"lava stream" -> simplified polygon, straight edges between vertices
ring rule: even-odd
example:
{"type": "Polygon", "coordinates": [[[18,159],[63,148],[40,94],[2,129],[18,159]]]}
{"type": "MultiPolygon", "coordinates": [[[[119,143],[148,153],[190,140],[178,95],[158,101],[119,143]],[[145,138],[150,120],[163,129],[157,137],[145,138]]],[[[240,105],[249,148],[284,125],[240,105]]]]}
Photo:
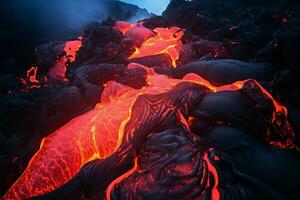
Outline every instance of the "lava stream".
{"type": "MultiPolygon", "coordinates": [[[[77,117],[44,139],[38,151],[30,161],[26,169],[20,177],[8,191],[3,199],[23,199],[44,194],[57,188],[69,181],[80,169],[87,162],[96,158],[106,158],[112,154],[120,145],[124,129],[131,116],[132,107],[139,95],[148,94],[160,94],[170,90],[180,83],[185,82],[191,82],[204,85],[214,92],[229,90],[237,90],[243,87],[245,81],[240,81],[230,85],[219,87],[212,86],[208,81],[195,74],[189,74],[182,79],[171,79],[164,75],[157,75],[152,69],[145,68],[148,72],[148,86],[138,90],[125,86],[113,81],[107,83],[101,98],[101,102],[92,110],[82,115],[77,117]]],[[[180,28],[174,27],[170,28],[154,28],[155,36],[148,38],[136,52],[129,58],[134,58],[164,53],[170,55],[174,68],[179,55],[179,50],[182,44],[180,40],[184,33],[180,28]]],[[[52,74],[64,77],[66,68],[66,64],[68,60],[73,61],[77,50],[81,45],[81,41],[66,42],[65,51],[68,53],[57,63],[58,67],[53,69],[52,74]]],[[[124,23],[119,30],[124,34],[135,26],[124,23]]],[[[286,109],[278,104],[273,100],[277,111],[286,111],[286,109]]],[[[136,64],[132,64],[127,67],[141,67],[136,64]]],[[[209,164],[209,170],[214,173],[213,167],[209,164]]],[[[266,95],[272,97],[264,89],[263,91],[266,95]]],[[[218,193],[215,190],[214,196],[218,197],[218,193]]],[[[216,190],[217,184],[214,187],[216,190]]]]}
{"type": "Polygon", "coordinates": [[[49,73],[50,77],[54,78],[55,79],[60,79],[66,81],[65,75],[67,68],[69,62],[74,62],[76,59],[76,55],[78,51],[82,45],[82,39],[80,36],[77,40],[73,40],[67,41],[64,45],[64,50],[66,54],[60,58],[59,59],[56,63],[55,62],[51,68],[50,67],[49,73]]]}
{"type": "Polygon", "coordinates": [[[135,25],[124,22],[117,22],[115,26],[116,29],[123,33],[124,37],[132,30],[137,27],[143,27],[138,30],[140,35],[145,35],[145,37],[150,39],[145,40],[141,46],[142,47],[136,47],[135,52],[128,58],[130,59],[144,57],[153,55],[166,54],[171,58],[173,67],[176,67],[177,65],[176,61],[179,59],[179,53],[182,47],[181,37],[182,38],[184,34],[184,30],[178,27],[162,28],[156,28],[152,31],[155,33],[152,37],[148,35],[150,33],[144,30],[148,28],[146,28],[140,23],[135,25]]]}
{"type": "Polygon", "coordinates": [[[39,83],[38,79],[37,81],[37,77],[38,67],[37,66],[33,66],[27,71],[26,75],[30,82],[33,83],[39,83]]]}
{"type": "Polygon", "coordinates": [[[139,95],[146,94],[159,94],[168,91],[180,82],[192,82],[205,85],[215,92],[225,90],[236,90],[240,89],[245,81],[236,82],[235,84],[219,87],[215,87],[199,76],[195,74],[190,74],[181,80],[179,79],[171,79],[164,75],[158,75],[149,69],[148,80],[149,86],[143,88],[139,90],[127,87],[113,81],[107,84],[103,94],[101,103],[98,104],[95,109],[74,119],[44,139],[38,152],[34,155],[25,171],[21,176],[5,195],[4,199],[23,199],[44,194],[57,188],[67,182],[77,173],[84,164],[93,159],[98,158],[105,158],[111,155],[117,149],[123,135],[123,130],[126,123],[130,118],[132,106],[139,95]]]}
{"type": "Polygon", "coordinates": [[[156,35],[145,41],[140,48],[136,48],[136,51],[129,58],[129,59],[148,56],[152,55],[165,54],[169,55],[172,61],[172,66],[175,67],[177,66],[176,62],[179,58],[179,51],[182,46],[181,39],[184,34],[184,33],[180,28],[176,27],[173,27],[169,28],[157,28],[153,30],[155,31],[156,35]]]}

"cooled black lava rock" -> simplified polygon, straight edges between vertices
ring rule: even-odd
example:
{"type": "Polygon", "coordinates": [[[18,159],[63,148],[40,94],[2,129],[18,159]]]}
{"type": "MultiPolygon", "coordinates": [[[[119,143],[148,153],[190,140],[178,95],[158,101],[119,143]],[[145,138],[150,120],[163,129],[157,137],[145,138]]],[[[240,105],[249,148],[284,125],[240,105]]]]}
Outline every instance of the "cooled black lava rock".
{"type": "Polygon", "coordinates": [[[228,58],[230,57],[228,52],[225,46],[222,42],[205,40],[201,39],[191,42],[189,42],[185,44],[180,52],[180,57],[178,61],[177,62],[179,66],[199,60],[199,58],[209,57],[217,59],[223,59],[228,58]]]}
{"type": "Polygon", "coordinates": [[[148,67],[152,67],[167,66],[172,66],[172,61],[169,55],[165,54],[157,54],[159,55],[154,55],[142,57],[130,59],[129,62],[137,63],[148,67]]]}
{"type": "MultiPolygon", "coordinates": [[[[217,126],[211,129],[207,135],[207,139],[214,144],[217,150],[224,152],[223,157],[225,159],[232,162],[233,169],[240,174],[240,178],[245,179],[252,177],[253,184],[260,189],[260,193],[267,193],[272,187],[277,197],[278,194],[281,198],[292,199],[300,195],[299,190],[296,189],[300,177],[300,173],[297,171],[300,165],[300,157],[299,153],[293,151],[274,148],[264,144],[256,140],[250,136],[248,131],[233,127],[221,125],[222,126],[217,126]],[[278,163],[275,166],[274,163],[278,163]],[[295,174],[292,176],[289,174],[295,174]]],[[[251,178],[246,181],[251,182],[251,178]]]]}
{"type": "MultiPolygon", "coordinates": [[[[299,46],[298,42],[300,22],[299,18],[300,4],[295,1],[286,0],[274,1],[257,1],[245,0],[241,1],[235,0],[228,1],[220,0],[215,1],[205,0],[194,0],[190,1],[178,0],[173,0],[166,9],[163,14],[163,18],[169,22],[193,32],[195,34],[210,40],[221,40],[226,42],[231,57],[237,59],[243,59],[247,60],[254,57],[255,53],[260,51],[268,45],[273,40],[274,52],[271,59],[272,64],[277,64],[295,69],[297,56],[294,52],[299,52],[299,46]]],[[[273,51],[271,45],[268,51],[273,51]]],[[[266,57],[259,59],[268,59],[267,54],[266,57]]]]}
{"type": "Polygon", "coordinates": [[[214,85],[218,86],[232,83],[238,81],[248,79],[263,80],[265,81],[272,80],[274,71],[274,67],[270,64],[258,63],[249,63],[237,60],[227,59],[220,59],[222,60],[217,60],[199,61],[187,64],[174,69],[172,68],[166,68],[162,67],[158,68],[155,68],[156,72],[169,75],[172,77],[181,78],[190,73],[195,73],[199,75],[210,82],[214,85]]]}

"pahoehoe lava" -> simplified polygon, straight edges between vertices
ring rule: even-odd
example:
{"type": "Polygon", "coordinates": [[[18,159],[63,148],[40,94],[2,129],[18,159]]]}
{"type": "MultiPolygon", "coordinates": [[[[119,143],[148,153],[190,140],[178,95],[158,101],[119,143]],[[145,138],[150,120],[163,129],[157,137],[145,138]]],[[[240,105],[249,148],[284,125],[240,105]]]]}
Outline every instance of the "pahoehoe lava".
{"type": "Polygon", "coordinates": [[[83,33],[70,33],[73,37],[60,42],[63,35],[49,42],[46,35],[29,42],[21,23],[18,30],[11,29],[18,19],[9,24],[5,16],[0,18],[5,26],[1,34],[0,39],[16,34],[16,39],[9,39],[12,48],[19,45],[20,50],[8,49],[1,58],[0,81],[0,189],[1,199],[144,199],[210,199],[214,200],[253,199],[300,199],[298,187],[300,178],[299,128],[300,92],[298,84],[299,71],[297,59],[300,15],[300,4],[295,1],[283,0],[274,1],[224,0],[172,0],[161,16],[155,16],[135,6],[116,1],[109,2],[111,17],[101,22],[90,22],[83,33]],[[125,22],[146,14],[149,18],[133,23],[125,22]],[[48,41],[37,45],[36,41],[48,41]]]}

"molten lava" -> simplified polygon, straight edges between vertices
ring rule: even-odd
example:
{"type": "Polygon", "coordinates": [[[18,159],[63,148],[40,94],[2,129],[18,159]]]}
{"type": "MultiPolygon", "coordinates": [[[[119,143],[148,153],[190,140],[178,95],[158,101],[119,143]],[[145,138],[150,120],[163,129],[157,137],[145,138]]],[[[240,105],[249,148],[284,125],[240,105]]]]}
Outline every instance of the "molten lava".
{"type": "MultiPolygon", "coordinates": [[[[67,182],[77,173],[83,165],[92,160],[98,158],[105,159],[117,150],[121,143],[123,136],[125,126],[131,117],[132,107],[138,97],[144,94],[160,94],[168,91],[172,89],[178,84],[184,82],[191,82],[206,86],[213,92],[229,90],[237,90],[241,89],[246,81],[241,81],[228,85],[220,87],[216,87],[212,85],[206,80],[195,74],[189,74],[182,79],[171,79],[164,75],[157,75],[152,69],[145,68],[148,72],[148,85],[138,90],[123,85],[113,81],[107,83],[101,98],[101,102],[92,110],[72,120],[68,123],[45,138],[43,140],[38,151],[33,157],[22,175],[9,190],[4,197],[4,199],[23,199],[44,194],[53,190],[61,186],[67,182]]],[[[184,33],[180,28],[174,27],[170,28],[158,28],[154,29],[155,35],[143,42],[142,46],[136,49],[134,54],[128,59],[161,54],[168,54],[172,60],[172,66],[176,68],[176,61],[179,57],[179,51],[182,45],[181,40],[184,33]]],[[[75,55],[81,45],[81,40],[67,42],[65,46],[66,55],[62,57],[50,71],[51,76],[57,77],[64,77],[66,70],[66,63],[75,61],[75,55]]],[[[213,199],[220,199],[220,194],[218,188],[219,178],[216,170],[209,160],[206,152],[204,158],[209,171],[213,175],[214,183],[208,183],[208,187],[212,188],[212,195],[213,199]]],[[[132,173],[138,168],[137,163],[133,169],[111,183],[107,190],[108,195],[113,186],[132,173]]],[[[121,23],[117,27],[124,35],[135,26],[127,23],[121,23]]],[[[282,111],[286,114],[286,109],[278,104],[265,89],[263,93],[272,99],[277,111],[282,111]]],[[[37,82],[36,78],[37,68],[33,68],[28,73],[31,82],[37,82]]],[[[136,64],[130,64],[128,68],[141,67],[136,64]]],[[[188,128],[188,123],[182,115],[182,120],[188,128]]]]}
{"type": "Polygon", "coordinates": [[[80,37],[76,40],[67,41],[64,45],[64,47],[65,55],[60,58],[51,68],[49,71],[50,78],[51,77],[55,79],[68,80],[65,78],[65,74],[67,69],[68,64],[74,62],[76,59],[76,55],[78,51],[82,45],[82,38],[80,37]]]}
{"type": "Polygon", "coordinates": [[[137,25],[134,24],[131,24],[127,22],[121,21],[117,21],[115,24],[115,29],[119,31],[124,35],[132,28],[137,25]]]}
{"type": "Polygon", "coordinates": [[[145,27],[140,23],[135,25],[124,22],[118,22],[114,25],[116,29],[123,33],[124,37],[130,35],[131,30],[133,30],[137,27],[140,27],[139,34],[145,36],[144,39],[148,39],[142,43],[141,47],[136,47],[135,52],[128,58],[130,59],[137,58],[154,55],[165,54],[169,56],[172,61],[172,66],[174,67],[178,66],[176,62],[179,58],[179,53],[182,46],[181,38],[183,37],[184,33],[182,29],[178,27],[162,28],[156,28],[152,31],[156,34],[149,38],[149,32],[147,32],[145,27]]]}
{"type": "Polygon", "coordinates": [[[30,89],[36,88],[40,88],[41,86],[47,82],[47,78],[44,76],[43,80],[38,80],[37,76],[38,72],[38,67],[36,66],[32,66],[27,70],[26,74],[26,78],[22,78],[20,79],[21,83],[25,86],[25,89],[20,90],[23,91],[28,91],[30,89]]]}
{"type": "MultiPolygon", "coordinates": [[[[231,85],[216,87],[212,85],[207,81],[195,74],[190,74],[182,79],[171,79],[164,75],[158,75],[148,69],[148,86],[138,90],[124,86],[116,82],[112,81],[106,84],[106,87],[102,96],[102,102],[97,105],[95,109],[74,119],[44,139],[38,152],[34,155],[25,171],[7,193],[4,199],[23,199],[44,194],[57,188],[71,179],[80,169],[85,163],[96,158],[106,158],[112,154],[119,146],[123,135],[123,130],[131,115],[132,106],[139,95],[146,94],[158,94],[169,91],[179,83],[184,82],[191,82],[200,84],[206,86],[214,92],[226,90],[237,90],[241,88],[245,81],[237,82],[231,85]]],[[[216,179],[213,188],[214,196],[218,198],[217,183],[216,179]]],[[[217,180],[217,176],[213,168],[208,162],[210,172],[212,172],[217,180]]]]}
{"type": "Polygon", "coordinates": [[[169,55],[172,61],[172,66],[174,67],[178,66],[176,62],[179,58],[179,52],[182,47],[181,38],[183,37],[184,33],[181,28],[176,27],[173,27],[169,28],[157,28],[153,30],[156,34],[155,36],[145,41],[140,48],[136,48],[135,52],[128,59],[143,57],[152,55],[165,54],[169,55]]]}
{"type": "Polygon", "coordinates": [[[37,77],[38,67],[36,66],[32,66],[27,72],[27,77],[31,83],[39,83],[39,80],[38,82],[37,77]]]}
{"type": "MultiPolygon", "coordinates": [[[[211,199],[214,200],[219,200],[220,198],[220,193],[218,189],[219,180],[219,176],[216,169],[212,164],[208,157],[208,153],[205,153],[204,155],[204,159],[208,167],[208,171],[212,173],[214,180],[214,185],[212,187],[212,194],[211,199]]],[[[211,185],[208,185],[208,187],[211,187],[211,185]]]]}

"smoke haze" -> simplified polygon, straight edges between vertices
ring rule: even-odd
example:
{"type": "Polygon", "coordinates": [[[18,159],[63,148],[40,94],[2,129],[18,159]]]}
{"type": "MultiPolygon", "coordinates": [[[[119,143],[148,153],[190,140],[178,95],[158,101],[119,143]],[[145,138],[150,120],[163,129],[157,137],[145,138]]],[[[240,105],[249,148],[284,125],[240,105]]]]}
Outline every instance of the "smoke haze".
{"type": "Polygon", "coordinates": [[[130,6],[126,4],[117,2],[116,0],[3,0],[0,10],[3,16],[16,23],[23,27],[23,28],[26,33],[31,32],[31,37],[53,39],[62,39],[66,36],[70,37],[74,36],[83,30],[86,25],[94,21],[102,21],[110,16],[114,19],[125,18],[133,18],[137,19],[140,17],[148,17],[147,11],[139,9],[135,6],[130,6]],[[127,13],[131,11],[136,14],[139,16],[132,16],[127,13]]]}

